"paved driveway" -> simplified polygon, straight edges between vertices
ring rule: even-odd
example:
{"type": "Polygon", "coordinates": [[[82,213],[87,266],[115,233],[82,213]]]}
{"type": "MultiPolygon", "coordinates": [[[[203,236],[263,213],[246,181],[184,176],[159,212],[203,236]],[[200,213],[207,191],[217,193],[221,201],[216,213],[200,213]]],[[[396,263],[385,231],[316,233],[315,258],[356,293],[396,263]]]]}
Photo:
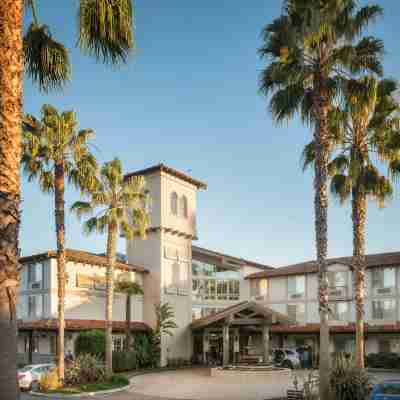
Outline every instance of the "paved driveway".
{"type": "MultiPolygon", "coordinates": [[[[273,383],[265,383],[261,377],[259,382],[247,382],[241,378],[237,380],[209,377],[209,369],[192,369],[143,375],[133,378],[133,388],[128,391],[122,392],[107,396],[96,396],[95,399],[122,400],[171,400],[175,399],[184,400],[259,400],[270,399],[284,396],[287,388],[291,383],[291,379],[277,377],[273,383]]],[[[377,383],[385,379],[396,378],[400,379],[400,373],[373,372],[373,376],[377,383]]],[[[22,393],[21,400],[39,400],[39,398],[30,396],[22,393]]],[[[89,399],[94,397],[85,397],[89,399]]],[[[58,399],[54,396],[54,400],[58,399]]]]}

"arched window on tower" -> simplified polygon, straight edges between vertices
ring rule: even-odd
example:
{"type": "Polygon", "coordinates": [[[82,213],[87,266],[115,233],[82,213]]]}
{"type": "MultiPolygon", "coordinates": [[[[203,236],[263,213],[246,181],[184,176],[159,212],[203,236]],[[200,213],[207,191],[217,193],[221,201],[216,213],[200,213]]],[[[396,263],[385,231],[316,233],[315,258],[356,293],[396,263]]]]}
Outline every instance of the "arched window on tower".
{"type": "Polygon", "coordinates": [[[187,218],[188,216],[188,202],[187,197],[183,195],[179,200],[179,215],[180,217],[187,218]]]}
{"type": "Polygon", "coordinates": [[[178,207],[178,196],[176,192],[172,192],[171,195],[170,202],[170,206],[171,214],[173,215],[177,215],[178,207]]]}

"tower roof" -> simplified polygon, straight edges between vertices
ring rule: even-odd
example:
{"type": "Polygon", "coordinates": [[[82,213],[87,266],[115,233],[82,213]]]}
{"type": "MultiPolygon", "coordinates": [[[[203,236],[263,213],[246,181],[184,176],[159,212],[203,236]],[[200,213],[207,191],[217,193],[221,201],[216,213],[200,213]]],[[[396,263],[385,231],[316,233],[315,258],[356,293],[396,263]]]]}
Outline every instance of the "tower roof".
{"type": "Polygon", "coordinates": [[[203,182],[192,177],[185,173],[161,163],[156,165],[143,169],[130,173],[126,174],[125,177],[126,178],[133,176],[144,175],[142,176],[151,174],[155,172],[163,172],[183,180],[197,187],[197,189],[207,189],[207,184],[203,182]]]}

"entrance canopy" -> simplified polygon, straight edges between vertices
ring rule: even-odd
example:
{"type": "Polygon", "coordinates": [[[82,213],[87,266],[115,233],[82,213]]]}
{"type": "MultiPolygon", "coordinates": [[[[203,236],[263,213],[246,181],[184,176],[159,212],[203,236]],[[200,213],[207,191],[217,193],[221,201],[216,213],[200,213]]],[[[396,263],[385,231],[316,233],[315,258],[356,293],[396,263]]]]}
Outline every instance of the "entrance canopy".
{"type": "Polygon", "coordinates": [[[212,315],[193,321],[190,328],[195,331],[210,327],[221,327],[227,324],[233,327],[246,326],[270,326],[279,324],[284,325],[295,325],[296,323],[287,316],[281,313],[275,311],[262,305],[252,301],[244,301],[220,311],[212,315]]]}

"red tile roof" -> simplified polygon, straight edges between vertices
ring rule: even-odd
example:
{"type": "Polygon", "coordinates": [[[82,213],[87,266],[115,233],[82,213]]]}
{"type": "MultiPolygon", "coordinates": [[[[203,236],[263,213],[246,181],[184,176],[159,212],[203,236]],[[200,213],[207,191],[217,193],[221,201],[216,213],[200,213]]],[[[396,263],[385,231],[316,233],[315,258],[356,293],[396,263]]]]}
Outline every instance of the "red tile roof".
{"type": "MultiPolygon", "coordinates": [[[[99,329],[105,329],[105,320],[94,320],[72,319],[65,319],[65,329],[69,330],[73,330],[80,331],[78,330],[99,329]]],[[[45,329],[46,330],[57,330],[58,326],[58,319],[42,319],[40,320],[34,320],[30,321],[26,320],[18,320],[18,329],[23,330],[45,329]]],[[[151,329],[146,323],[139,321],[131,321],[130,325],[132,330],[137,331],[147,331],[151,329]]],[[[122,331],[125,329],[126,323],[123,321],[113,321],[113,331],[122,331]]]]}
{"type": "MultiPolygon", "coordinates": [[[[319,334],[320,325],[317,323],[313,324],[299,325],[288,326],[282,325],[275,325],[271,327],[271,332],[274,333],[290,334],[297,333],[312,333],[319,334]]],[[[400,333],[400,321],[395,324],[373,325],[365,324],[364,329],[365,333],[400,333]]],[[[330,333],[355,333],[355,323],[344,325],[336,325],[330,326],[330,333]]]]}
{"type": "Polygon", "coordinates": [[[195,186],[199,189],[207,189],[207,184],[203,182],[193,178],[185,173],[160,163],[156,165],[137,171],[125,175],[125,179],[132,176],[145,175],[160,171],[176,177],[185,181],[195,186]]]}
{"type": "MultiPolygon", "coordinates": [[[[319,271],[315,260],[277,268],[271,270],[254,273],[247,276],[246,279],[251,279],[275,277],[279,277],[293,275],[314,273],[319,271]]],[[[388,253],[382,253],[366,255],[366,264],[367,268],[383,266],[400,265],[400,252],[392,252],[388,253]]],[[[332,258],[327,260],[328,265],[338,263],[345,264],[351,266],[352,264],[352,257],[339,257],[337,258],[332,258]]]]}
{"type": "MultiPolygon", "coordinates": [[[[67,261],[71,261],[90,264],[95,265],[104,266],[108,266],[108,260],[106,256],[104,256],[80,250],[66,249],[66,255],[67,261]]],[[[20,263],[36,262],[51,258],[57,258],[57,252],[53,250],[48,251],[43,253],[24,257],[20,258],[20,263]]],[[[116,268],[128,271],[132,271],[144,273],[148,273],[149,271],[143,267],[126,263],[120,261],[116,261],[115,266],[116,268]]]]}

